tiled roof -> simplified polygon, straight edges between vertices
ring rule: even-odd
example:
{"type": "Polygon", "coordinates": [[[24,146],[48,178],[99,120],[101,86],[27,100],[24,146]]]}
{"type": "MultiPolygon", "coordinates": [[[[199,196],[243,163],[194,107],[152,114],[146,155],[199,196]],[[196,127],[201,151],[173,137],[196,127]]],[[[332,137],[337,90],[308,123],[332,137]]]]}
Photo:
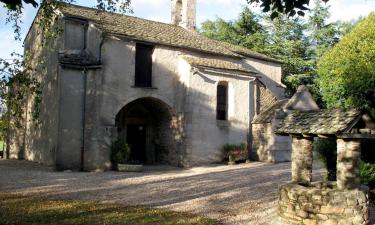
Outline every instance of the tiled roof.
{"type": "Polygon", "coordinates": [[[288,99],[283,99],[285,100],[280,100],[274,103],[274,104],[267,108],[255,117],[252,123],[255,124],[265,123],[269,123],[271,122],[273,118],[275,118],[277,111],[283,108],[285,104],[290,100],[288,99]]]}
{"type": "Polygon", "coordinates": [[[245,48],[214,40],[205,37],[196,32],[189,31],[181,27],[176,25],[158,22],[109,12],[103,12],[95,9],[69,4],[63,4],[60,10],[66,16],[76,17],[89,20],[93,22],[104,31],[111,34],[124,36],[131,39],[171,46],[210,53],[236,57],[241,57],[241,55],[279,63],[280,61],[258,53],[253,52],[245,48]]]}
{"type": "Polygon", "coordinates": [[[242,67],[242,65],[238,63],[228,61],[228,60],[213,59],[207,58],[195,57],[183,56],[183,60],[184,58],[190,65],[200,67],[216,68],[219,69],[236,71],[248,73],[258,73],[254,70],[253,70],[242,67]]]}
{"type": "Polygon", "coordinates": [[[347,129],[351,129],[354,124],[357,120],[361,113],[358,109],[333,109],[331,110],[323,109],[321,110],[311,111],[305,112],[295,111],[289,114],[280,125],[276,132],[276,133],[281,134],[316,134],[325,135],[336,134],[340,134],[347,131],[347,129]]]}

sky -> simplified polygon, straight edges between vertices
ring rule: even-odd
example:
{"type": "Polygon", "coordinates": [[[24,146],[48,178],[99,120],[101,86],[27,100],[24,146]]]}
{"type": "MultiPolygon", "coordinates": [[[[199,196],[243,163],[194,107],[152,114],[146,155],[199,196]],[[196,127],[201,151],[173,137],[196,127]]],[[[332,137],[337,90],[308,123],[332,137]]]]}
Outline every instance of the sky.
{"type": "MultiPolygon", "coordinates": [[[[248,6],[246,0],[197,0],[197,25],[198,25],[207,20],[213,20],[217,18],[221,18],[227,20],[232,20],[236,19],[244,6],[248,6]]],[[[375,0],[331,0],[327,3],[330,7],[331,17],[329,22],[338,21],[336,20],[347,21],[354,20],[361,16],[367,16],[370,12],[375,11],[375,0]]],[[[170,6],[171,0],[132,0],[132,8],[134,12],[132,15],[138,17],[167,23],[170,22],[170,6]]],[[[14,38],[13,30],[10,24],[5,24],[6,16],[6,10],[2,7],[2,3],[0,3],[0,58],[9,58],[11,52],[15,51],[22,54],[22,41],[16,41],[14,38]]],[[[26,34],[36,13],[37,10],[28,4],[23,11],[24,13],[22,19],[22,40],[26,34]]],[[[96,2],[95,0],[76,0],[76,4],[88,6],[94,6],[96,2]]],[[[260,8],[256,6],[249,7],[256,12],[260,12],[260,8]]]]}

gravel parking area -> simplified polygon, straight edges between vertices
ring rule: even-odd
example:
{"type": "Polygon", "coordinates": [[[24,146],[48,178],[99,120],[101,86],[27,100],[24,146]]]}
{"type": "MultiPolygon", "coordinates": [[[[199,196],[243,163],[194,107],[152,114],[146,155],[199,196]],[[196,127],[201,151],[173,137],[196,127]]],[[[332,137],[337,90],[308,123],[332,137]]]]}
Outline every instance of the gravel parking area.
{"type": "Polygon", "coordinates": [[[114,202],[126,205],[140,205],[164,208],[171,210],[189,212],[220,220],[225,224],[240,224],[273,225],[277,224],[277,192],[278,186],[290,180],[290,163],[270,164],[256,162],[247,164],[241,164],[233,166],[219,165],[185,169],[166,167],[147,167],[145,172],[139,173],[130,173],[110,172],[98,173],[92,172],[88,173],[82,172],[54,172],[52,168],[25,161],[0,160],[0,192],[12,192],[45,196],[54,199],[97,200],[104,202],[114,202]]]}

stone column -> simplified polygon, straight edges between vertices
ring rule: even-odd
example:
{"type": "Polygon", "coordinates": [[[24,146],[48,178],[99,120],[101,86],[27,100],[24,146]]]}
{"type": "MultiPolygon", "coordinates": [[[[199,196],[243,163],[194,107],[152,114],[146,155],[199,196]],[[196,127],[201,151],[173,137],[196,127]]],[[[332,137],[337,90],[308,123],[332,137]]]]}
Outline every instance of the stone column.
{"type": "Polygon", "coordinates": [[[311,184],[312,177],[313,151],[313,138],[307,137],[309,138],[303,137],[292,137],[292,181],[300,184],[307,185],[311,184]]]}
{"type": "Polygon", "coordinates": [[[338,189],[342,190],[347,189],[352,189],[359,188],[360,186],[359,167],[361,151],[360,139],[337,139],[337,183],[338,189]]]}

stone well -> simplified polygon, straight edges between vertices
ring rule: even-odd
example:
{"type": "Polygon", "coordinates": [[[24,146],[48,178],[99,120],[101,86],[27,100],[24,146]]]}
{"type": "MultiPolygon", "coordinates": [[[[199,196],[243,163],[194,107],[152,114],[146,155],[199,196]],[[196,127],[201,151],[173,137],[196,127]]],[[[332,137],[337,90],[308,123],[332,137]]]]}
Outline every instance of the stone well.
{"type": "Polygon", "coordinates": [[[292,135],[292,182],[281,186],[279,189],[279,206],[278,210],[280,219],[287,224],[320,225],[363,225],[368,224],[369,216],[368,208],[369,210],[368,187],[361,186],[359,170],[361,151],[361,139],[375,139],[375,122],[366,120],[367,116],[362,114],[361,111],[355,109],[347,110],[338,109],[334,110],[319,110],[307,112],[294,112],[288,115],[280,125],[276,133],[282,135],[292,135]],[[331,137],[335,137],[337,142],[337,182],[312,182],[313,146],[313,142],[316,137],[324,138],[331,137]]]}
{"type": "Polygon", "coordinates": [[[316,182],[307,187],[295,183],[291,183],[281,186],[279,190],[279,218],[286,224],[323,225],[356,225],[367,224],[368,218],[368,197],[366,188],[349,190],[337,190],[336,183],[330,183],[316,182]]]}

